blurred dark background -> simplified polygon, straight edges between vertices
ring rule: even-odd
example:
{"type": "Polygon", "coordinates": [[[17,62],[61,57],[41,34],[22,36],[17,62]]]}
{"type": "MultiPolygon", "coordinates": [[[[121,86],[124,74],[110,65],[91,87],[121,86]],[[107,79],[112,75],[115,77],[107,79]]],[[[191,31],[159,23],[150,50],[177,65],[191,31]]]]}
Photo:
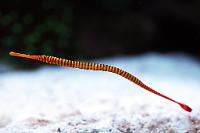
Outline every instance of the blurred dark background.
{"type": "Polygon", "coordinates": [[[183,52],[191,55],[200,58],[200,50],[198,46],[200,41],[200,0],[83,0],[11,0],[7,0],[5,1],[0,1],[0,60],[4,62],[11,62],[18,66],[33,67],[39,64],[32,61],[17,60],[8,56],[8,51],[14,51],[32,54],[44,54],[80,60],[112,56],[117,55],[134,55],[149,52],[158,52],[162,53],[175,52],[183,52]]]}

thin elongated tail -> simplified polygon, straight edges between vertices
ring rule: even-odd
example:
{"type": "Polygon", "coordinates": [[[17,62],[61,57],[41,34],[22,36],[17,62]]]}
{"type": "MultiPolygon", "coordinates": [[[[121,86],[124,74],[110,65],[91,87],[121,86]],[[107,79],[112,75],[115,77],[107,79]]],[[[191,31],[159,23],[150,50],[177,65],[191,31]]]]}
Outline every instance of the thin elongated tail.
{"type": "Polygon", "coordinates": [[[30,55],[13,52],[8,53],[12,56],[14,56],[26,58],[36,60],[43,62],[45,62],[51,64],[60,65],[60,66],[76,68],[88,70],[95,70],[106,71],[114,73],[119,75],[129,80],[138,85],[144,89],[151,92],[155,94],[171,101],[177,104],[183,109],[186,111],[191,112],[192,110],[190,107],[182,103],[176,101],[158,92],[147,86],[141,81],[137,78],[131,74],[125,71],[113,66],[103,64],[91,63],[77,61],[73,61],[65,59],[55,57],[51,56],[41,55],[30,55]]]}

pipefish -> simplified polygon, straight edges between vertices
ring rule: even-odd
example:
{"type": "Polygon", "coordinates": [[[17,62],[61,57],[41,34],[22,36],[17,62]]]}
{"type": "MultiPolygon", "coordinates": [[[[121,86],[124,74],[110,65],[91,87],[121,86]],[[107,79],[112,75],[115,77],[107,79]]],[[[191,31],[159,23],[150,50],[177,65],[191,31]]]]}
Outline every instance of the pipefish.
{"type": "Polygon", "coordinates": [[[61,66],[68,67],[76,68],[88,70],[103,71],[111,72],[121,76],[127,79],[141,87],[146,90],[157,95],[169,100],[177,104],[183,109],[186,111],[191,112],[192,110],[190,107],[185,104],[179,102],[165,95],[158,92],[144,84],[143,82],[133,75],[121,69],[114,66],[107,65],[105,64],[91,63],[78,61],[74,61],[66,59],[58,58],[53,56],[39,55],[35,55],[23,54],[14,52],[10,52],[9,55],[19,57],[26,58],[34,60],[36,60],[50,64],[53,64],[61,66]]]}

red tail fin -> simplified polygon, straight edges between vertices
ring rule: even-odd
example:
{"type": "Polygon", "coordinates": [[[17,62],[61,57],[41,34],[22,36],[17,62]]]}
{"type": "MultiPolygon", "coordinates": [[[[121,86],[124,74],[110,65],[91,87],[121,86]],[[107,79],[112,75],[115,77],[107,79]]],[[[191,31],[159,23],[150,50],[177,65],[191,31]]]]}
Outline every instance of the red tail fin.
{"type": "Polygon", "coordinates": [[[179,104],[183,110],[184,109],[186,111],[191,112],[193,110],[188,106],[184,104],[180,103],[179,104]]]}

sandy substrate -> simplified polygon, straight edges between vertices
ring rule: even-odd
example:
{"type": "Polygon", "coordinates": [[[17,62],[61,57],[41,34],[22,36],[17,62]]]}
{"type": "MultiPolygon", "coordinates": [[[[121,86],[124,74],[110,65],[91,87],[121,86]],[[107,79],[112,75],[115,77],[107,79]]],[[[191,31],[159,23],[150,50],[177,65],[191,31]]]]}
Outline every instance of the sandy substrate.
{"type": "Polygon", "coordinates": [[[87,71],[75,69],[56,67],[44,67],[34,71],[12,71],[4,73],[0,73],[0,133],[83,133],[97,133],[101,132],[124,133],[164,132],[173,133],[200,133],[200,63],[189,57],[181,54],[169,55],[147,54],[142,56],[132,57],[118,57],[95,61],[112,65],[119,67],[135,75],[148,85],[153,88],[177,100],[190,105],[193,109],[192,113],[185,112],[177,105],[171,102],[146,91],[135,85],[129,81],[121,77],[111,73],[101,72],[87,71]]]}

